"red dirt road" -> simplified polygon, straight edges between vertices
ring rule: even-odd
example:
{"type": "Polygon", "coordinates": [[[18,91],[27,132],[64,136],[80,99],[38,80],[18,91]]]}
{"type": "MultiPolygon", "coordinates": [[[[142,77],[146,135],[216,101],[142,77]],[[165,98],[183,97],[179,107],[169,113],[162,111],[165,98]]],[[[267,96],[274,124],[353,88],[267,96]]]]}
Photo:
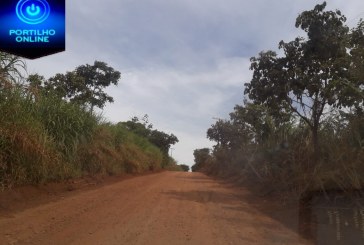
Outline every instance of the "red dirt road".
{"type": "Polygon", "coordinates": [[[204,244],[208,245],[219,244],[270,244],[285,244],[290,245],[311,244],[299,237],[296,231],[296,217],[287,217],[293,220],[292,225],[285,225],[259,209],[254,203],[255,198],[248,190],[230,187],[199,173],[162,172],[157,174],[148,175],[129,179],[97,188],[92,190],[80,191],[59,200],[39,205],[16,213],[7,217],[0,217],[0,244],[106,244],[149,244],[153,245],[204,244]]]}

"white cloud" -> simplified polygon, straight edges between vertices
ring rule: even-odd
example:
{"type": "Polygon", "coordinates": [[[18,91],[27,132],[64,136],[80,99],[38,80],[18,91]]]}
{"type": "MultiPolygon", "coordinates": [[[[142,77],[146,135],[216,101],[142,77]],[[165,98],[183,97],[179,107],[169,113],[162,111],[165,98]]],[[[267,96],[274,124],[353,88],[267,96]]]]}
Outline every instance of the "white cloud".
{"type": "Polygon", "coordinates": [[[108,92],[115,98],[115,103],[108,106],[105,110],[105,116],[114,122],[127,120],[134,116],[141,116],[147,113],[156,128],[174,134],[180,139],[180,143],[174,147],[175,156],[181,161],[189,164],[193,162],[191,146],[196,146],[196,148],[201,148],[205,146],[211,146],[211,143],[206,145],[206,133],[207,129],[214,121],[213,117],[226,117],[235,104],[243,102],[243,82],[249,80],[250,74],[248,68],[249,62],[246,58],[222,60],[216,68],[208,71],[190,73],[166,68],[130,71],[125,75],[118,87],[109,88],[108,92]],[[205,145],[198,145],[203,142],[205,145]]]}
{"type": "MultiPolygon", "coordinates": [[[[125,121],[135,115],[140,116],[148,114],[155,127],[177,135],[180,140],[173,153],[180,162],[191,164],[193,149],[212,145],[205,138],[207,128],[214,122],[213,117],[226,118],[235,105],[243,100],[243,84],[249,81],[251,74],[249,70],[249,58],[256,55],[262,50],[272,49],[277,50],[279,40],[289,41],[302,33],[294,27],[295,19],[300,12],[311,9],[323,1],[311,0],[292,1],[288,0],[276,1],[260,0],[252,1],[230,0],[223,1],[211,0],[105,0],[101,2],[97,0],[67,1],[67,52],[28,62],[29,73],[37,72],[48,77],[60,72],[72,70],[77,66],[97,60],[102,60],[122,72],[122,79],[119,86],[107,90],[115,99],[115,103],[106,107],[105,114],[111,121],[125,121]]],[[[327,9],[340,9],[348,18],[348,23],[354,27],[360,17],[364,17],[364,0],[329,0],[327,9]]]]}

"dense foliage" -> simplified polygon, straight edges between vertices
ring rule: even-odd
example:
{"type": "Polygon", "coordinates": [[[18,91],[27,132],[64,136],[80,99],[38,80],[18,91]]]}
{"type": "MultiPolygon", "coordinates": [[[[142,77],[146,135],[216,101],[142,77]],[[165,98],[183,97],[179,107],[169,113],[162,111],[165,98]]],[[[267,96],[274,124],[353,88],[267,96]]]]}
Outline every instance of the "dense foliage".
{"type": "Polygon", "coordinates": [[[243,105],[236,105],[228,120],[217,120],[207,132],[207,137],[217,143],[211,153],[208,149],[195,150],[195,164],[192,169],[227,176],[234,174],[241,176],[245,179],[257,180],[270,188],[295,191],[299,196],[310,190],[327,189],[360,189],[364,187],[364,114],[363,110],[364,94],[364,23],[361,19],[356,27],[352,29],[345,25],[346,17],[339,11],[325,11],[326,3],[317,5],[313,10],[301,12],[296,21],[296,26],[307,33],[307,38],[299,37],[289,42],[280,41],[279,46],[282,56],[273,51],[261,52],[258,57],[251,58],[251,68],[253,75],[251,81],[245,84],[245,93],[247,97],[243,105]]]}
{"type": "Polygon", "coordinates": [[[187,172],[189,172],[190,168],[189,166],[184,164],[180,164],[179,166],[181,167],[182,171],[187,172]]]}
{"type": "Polygon", "coordinates": [[[136,134],[149,140],[149,141],[160,149],[164,156],[164,160],[163,165],[168,165],[170,160],[168,155],[170,147],[175,144],[178,143],[178,139],[175,135],[166,133],[155,129],[153,129],[153,125],[149,123],[148,115],[146,115],[141,119],[134,117],[128,121],[120,123],[125,127],[132,132],[136,134]]]}

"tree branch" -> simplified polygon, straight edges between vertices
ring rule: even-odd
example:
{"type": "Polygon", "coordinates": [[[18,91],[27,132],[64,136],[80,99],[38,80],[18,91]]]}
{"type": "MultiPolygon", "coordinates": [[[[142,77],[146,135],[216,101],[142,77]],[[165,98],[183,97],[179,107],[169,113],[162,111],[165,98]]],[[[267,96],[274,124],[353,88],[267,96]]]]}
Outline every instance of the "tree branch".
{"type": "Polygon", "coordinates": [[[294,106],[290,103],[288,103],[291,109],[292,110],[301,118],[312,128],[313,128],[313,126],[309,119],[300,113],[297,109],[298,108],[292,107],[294,106]]]}

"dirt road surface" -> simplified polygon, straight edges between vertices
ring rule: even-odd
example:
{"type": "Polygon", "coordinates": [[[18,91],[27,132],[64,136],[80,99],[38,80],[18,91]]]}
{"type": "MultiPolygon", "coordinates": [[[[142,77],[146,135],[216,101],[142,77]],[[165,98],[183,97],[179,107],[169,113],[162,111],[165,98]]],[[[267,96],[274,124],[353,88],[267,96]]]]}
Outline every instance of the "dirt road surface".
{"type": "MultiPolygon", "coordinates": [[[[282,210],[270,215],[262,210],[256,202],[265,202],[261,199],[257,199],[247,190],[230,186],[198,173],[163,172],[156,174],[136,177],[90,190],[78,192],[58,200],[46,203],[20,211],[6,217],[0,217],[0,244],[98,244],[102,245],[139,244],[163,245],[194,244],[210,245],[217,244],[237,244],[241,245],[248,244],[285,244],[290,245],[311,244],[297,234],[297,218],[289,215],[288,219],[292,221],[285,222],[278,221],[279,212],[287,216],[286,210],[282,210]]],[[[269,207],[269,203],[262,204],[269,207]]]]}

